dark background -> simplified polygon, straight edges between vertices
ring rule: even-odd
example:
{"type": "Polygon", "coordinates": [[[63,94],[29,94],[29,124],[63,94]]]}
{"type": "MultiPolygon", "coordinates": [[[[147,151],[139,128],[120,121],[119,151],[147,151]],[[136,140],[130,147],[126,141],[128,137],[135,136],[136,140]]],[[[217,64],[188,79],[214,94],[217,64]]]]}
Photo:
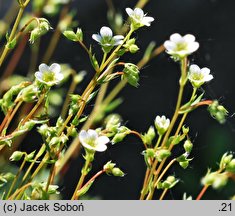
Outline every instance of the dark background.
{"type": "MultiPolygon", "coordinates": [[[[134,34],[141,50],[135,55],[127,56],[126,60],[134,63],[141,59],[143,52],[150,41],[155,41],[157,45],[161,45],[173,33],[177,32],[183,35],[189,33],[194,34],[201,47],[196,53],[190,57],[190,62],[195,63],[202,67],[209,67],[215,79],[202,87],[206,91],[205,98],[212,99],[218,99],[229,111],[229,117],[225,124],[221,125],[211,118],[205,108],[201,108],[190,114],[186,122],[187,126],[190,126],[190,136],[194,144],[192,155],[194,159],[186,171],[176,165],[169,172],[182,180],[165,198],[169,199],[182,199],[183,191],[195,198],[201,189],[200,178],[205,175],[209,167],[217,170],[217,165],[224,152],[235,150],[235,123],[233,115],[235,106],[234,85],[235,15],[235,4],[233,0],[151,0],[143,10],[156,19],[150,28],[143,28],[134,34]]],[[[137,89],[129,86],[122,91],[121,95],[124,99],[124,103],[115,111],[121,114],[127,126],[140,132],[145,132],[153,122],[156,115],[165,115],[170,118],[173,114],[178,90],[179,65],[171,60],[167,54],[164,53],[150,62],[141,71],[140,85],[137,89]]],[[[94,173],[100,169],[105,162],[112,159],[127,175],[123,178],[118,178],[103,176],[96,181],[89,193],[90,197],[97,196],[102,199],[138,199],[145,169],[144,159],[141,153],[143,149],[142,145],[136,137],[130,136],[121,143],[109,147],[107,152],[97,154],[94,163],[94,173]]],[[[92,43],[95,50],[99,50],[99,46],[91,39],[91,35],[98,32],[102,26],[109,25],[106,18],[107,6],[106,1],[102,0],[82,1],[78,0],[73,2],[73,6],[77,11],[76,17],[79,21],[79,25],[84,31],[86,41],[92,43]]],[[[87,70],[91,76],[92,72],[85,53],[80,47],[62,38],[51,62],[69,63],[77,70],[87,70]]],[[[83,159],[81,157],[71,163],[71,167],[61,183],[61,191],[64,197],[69,199],[79,177],[83,159]]],[[[210,189],[205,195],[204,199],[227,199],[235,194],[234,182],[230,182],[224,189],[217,191],[210,189]]],[[[127,18],[125,7],[134,7],[136,1],[115,0],[114,4],[117,10],[123,13],[124,19],[127,18]]],[[[191,89],[189,84],[186,89],[185,98],[190,97],[191,89]]],[[[47,43],[46,35],[42,44],[42,52],[46,49],[47,43]]],[[[18,70],[23,71],[26,64],[20,64],[18,70]]],[[[2,5],[7,1],[0,0],[0,10],[2,5]]]]}

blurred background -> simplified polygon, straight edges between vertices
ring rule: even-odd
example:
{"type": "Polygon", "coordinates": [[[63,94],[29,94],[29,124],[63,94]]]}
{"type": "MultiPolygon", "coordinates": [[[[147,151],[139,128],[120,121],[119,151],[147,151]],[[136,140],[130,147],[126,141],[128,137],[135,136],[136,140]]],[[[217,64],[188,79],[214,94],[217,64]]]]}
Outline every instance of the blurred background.
{"type": "MultiPolygon", "coordinates": [[[[126,61],[137,63],[141,58],[145,49],[151,41],[155,41],[158,47],[173,33],[177,32],[183,35],[189,33],[194,35],[200,44],[199,50],[190,57],[190,62],[195,63],[202,67],[209,67],[215,79],[208,84],[202,86],[206,93],[204,97],[208,99],[217,99],[229,110],[229,116],[226,123],[221,125],[213,119],[204,107],[197,110],[189,115],[185,125],[190,126],[190,137],[195,146],[192,152],[193,160],[188,169],[184,170],[175,164],[169,172],[182,180],[166,196],[166,199],[182,199],[184,191],[196,198],[202,187],[200,181],[202,176],[206,174],[208,168],[217,169],[220,158],[227,151],[235,152],[235,122],[233,117],[235,109],[234,61],[235,39],[235,12],[235,4],[233,0],[150,0],[143,10],[156,19],[150,28],[142,28],[135,33],[140,50],[137,54],[124,57],[126,61]]],[[[130,86],[126,87],[119,96],[125,100],[115,111],[122,116],[125,124],[130,128],[145,133],[153,123],[156,115],[166,115],[169,119],[173,115],[178,89],[178,81],[180,73],[179,65],[170,59],[167,53],[163,53],[149,62],[141,71],[140,85],[137,89],[130,86]]],[[[127,174],[124,178],[105,176],[99,177],[89,192],[90,198],[103,199],[138,199],[146,167],[142,155],[143,147],[141,143],[136,137],[128,136],[123,142],[109,147],[105,153],[97,153],[91,175],[100,169],[105,162],[111,160],[127,174]]],[[[74,19],[78,21],[78,26],[83,29],[86,44],[92,43],[93,49],[100,53],[99,45],[91,39],[91,35],[98,32],[102,26],[110,26],[107,17],[107,11],[114,7],[116,11],[123,15],[124,23],[127,18],[125,7],[134,7],[138,0],[95,0],[89,1],[73,0],[70,7],[75,13],[74,19]]],[[[78,46],[62,37],[51,58],[50,62],[69,63],[76,71],[85,70],[89,73],[85,80],[87,83],[94,73],[91,68],[85,52],[78,46]]],[[[70,166],[60,181],[60,188],[64,199],[69,199],[80,175],[80,170],[83,164],[83,157],[78,157],[70,162],[70,166]]],[[[226,187],[218,191],[210,189],[203,198],[208,199],[228,199],[235,194],[234,182],[230,182],[226,187]]],[[[20,74],[26,75],[29,67],[30,44],[27,44],[25,53],[17,65],[16,71],[20,74]]],[[[48,42],[55,29],[43,37],[40,43],[40,51],[36,65],[42,63],[42,57],[48,45],[48,42]]],[[[11,1],[5,0],[0,0],[0,13],[2,18],[11,1]]],[[[52,18],[48,17],[53,27],[56,25],[59,15],[52,18]]],[[[185,99],[191,95],[191,86],[187,85],[185,99]]],[[[80,85],[76,92],[81,92],[84,86],[80,85]]],[[[111,83],[110,89],[119,81],[117,80],[111,83]]],[[[27,137],[26,142],[33,138],[27,137]]],[[[30,147],[20,147],[26,150],[30,147]]],[[[88,110],[93,107],[90,103],[88,110]]],[[[35,133],[35,139],[39,136],[35,133]]],[[[2,39],[0,46],[4,43],[2,39]]]]}

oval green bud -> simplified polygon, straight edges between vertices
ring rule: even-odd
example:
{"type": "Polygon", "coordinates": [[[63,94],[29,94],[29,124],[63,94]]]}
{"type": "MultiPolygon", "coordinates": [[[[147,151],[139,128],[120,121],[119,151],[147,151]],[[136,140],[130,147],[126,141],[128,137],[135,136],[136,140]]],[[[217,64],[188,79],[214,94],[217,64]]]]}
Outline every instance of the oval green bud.
{"type": "Polygon", "coordinates": [[[189,153],[192,151],[193,144],[192,143],[190,140],[186,140],[183,146],[186,152],[189,153]]]}
{"type": "Polygon", "coordinates": [[[11,161],[19,161],[25,153],[26,152],[16,151],[14,152],[13,153],[9,159],[11,161]]]}
{"type": "Polygon", "coordinates": [[[125,175],[124,172],[121,171],[121,169],[115,167],[115,168],[112,169],[112,174],[115,176],[119,177],[123,177],[125,175]]]}

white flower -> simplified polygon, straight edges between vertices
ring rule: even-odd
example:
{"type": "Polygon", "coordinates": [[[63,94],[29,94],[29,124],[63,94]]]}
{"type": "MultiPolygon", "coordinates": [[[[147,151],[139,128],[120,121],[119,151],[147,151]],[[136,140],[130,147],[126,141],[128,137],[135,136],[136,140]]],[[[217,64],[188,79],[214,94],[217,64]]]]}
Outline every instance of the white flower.
{"type": "Polygon", "coordinates": [[[203,84],[206,82],[208,82],[213,79],[213,75],[210,74],[210,69],[209,69],[205,67],[201,69],[200,69],[198,65],[192,64],[189,69],[188,78],[193,86],[196,88],[198,88],[203,84]]]}
{"type": "Polygon", "coordinates": [[[59,83],[64,77],[62,73],[61,72],[61,68],[59,64],[55,63],[54,63],[50,66],[47,65],[43,63],[39,65],[39,72],[38,70],[35,74],[36,79],[40,82],[46,84],[48,86],[52,86],[59,83]]]}
{"type": "Polygon", "coordinates": [[[110,141],[108,137],[104,136],[98,136],[98,134],[95,130],[89,129],[88,131],[82,130],[79,134],[79,139],[84,148],[95,151],[102,152],[106,150],[107,148],[106,144],[110,141]]]}
{"type": "Polygon", "coordinates": [[[143,10],[139,8],[135,8],[133,11],[131,8],[126,8],[126,11],[130,18],[133,26],[135,30],[136,29],[137,29],[143,26],[150,26],[151,22],[155,21],[153,17],[146,16],[146,14],[144,14],[143,10]]]}
{"type": "Polygon", "coordinates": [[[120,35],[113,36],[113,34],[112,30],[108,27],[105,26],[100,29],[100,34],[94,34],[93,33],[92,38],[96,41],[102,46],[103,50],[103,51],[107,53],[111,51],[111,49],[115,46],[121,45],[123,42],[124,36],[120,35]]]}
{"type": "Polygon", "coordinates": [[[166,52],[171,55],[175,58],[177,59],[181,59],[191,54],[196,51],[199,47],[199,43],[195,41],[195,37],[193,35],[189,34],[186,35],[182,37],[180,34],[176,33],[170,36],[170,40],[165,41],[164,46],[166,48],[166,52]]]}
{"type": "Polygon", "coordinates": [[[163,115],[164,116],[159,117],[161,116],[156,116],[155,120],[154,124],[155,122],[155,126],[159,134],[159,135],[163,135],[167,130],[170,124],[170,120],[163,115]]]}

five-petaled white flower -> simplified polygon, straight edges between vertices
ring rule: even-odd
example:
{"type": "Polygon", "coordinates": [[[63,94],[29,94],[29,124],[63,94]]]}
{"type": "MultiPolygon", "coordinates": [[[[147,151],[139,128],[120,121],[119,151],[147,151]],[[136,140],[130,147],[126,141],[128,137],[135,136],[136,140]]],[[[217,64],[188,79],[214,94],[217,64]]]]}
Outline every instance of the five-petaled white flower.
{"type": "Polygon", "coordinates": [[[84,148],[89,150],[101,152],[105,151],[107,148],[106,144],[110,141],[108,137],[104,136],[98,136],[98,134],[95,130],[89,129],[88,131],[82,130],[79,134],[79,139],[84,148]]]}
{"type": "Polygon", "coordinates": [[[59,83],[64,77],[62,73],[61,72],[61,68],[59,64],[55,63],[54,63],[50,66],[47,65],[43,63],[39,65],[39,71],[35,72],[35,76],[38,81],[47,85],[48,86],[52,86],[59,83]]]}
{"type": "Polygon", "coordinates": [[[133,11],[131,8],[126,8],[126,11],[130,18],[132,23],[132,27],[133,26],[135,30],[143,26],[150,26],[151,22],[155,21],[153,17],[146,16],[146,14],[144,14],[143,10],[139,8],[135,8],[133,11]]]}
{"type": "Polygon", "coordinates": [[[206,82],[208,82],[213,79],[213,75],[210,74],[210,69],[209,69],[205,67],[201,69],[200,68],[198,65],[192,64],[189,68],[188,78],[193,86],[193,87],[198,88],[203,84],[206,82]]]}
{"type": "Polygon", "coordinates": [[[163,115],[164,116],[159,117],[161,116],[156,116],[154,123],[155,123],[155,126],[159,134],[159,135],[163,135],[167,130],[170,124],[170,120],[163,115]]]}
{"type": "Polygon", "coordinates": [[[103,51],[107,53],[111,51],[111,49],[115,46],[121,45],[123,42],[124,36],[120,35],[113,36],[113,34],[112,30],[108,27],[105,26],[100,29],[100,34],[93,34],[92,37],[95,40],[102,46],[103,50],[103,51]]]}
{"type": "Polygon", "coordinates": [[[175,33],[170,36],[170,40],[165,41],[164,46],[166,48],[166,52],[176,58],[176,60],[181,59],[191,54],[196,51],[199,47],[199,43],[195,41],[195,37],[193,35],[189,34],[188,34],[184,36],[179,35],[181,34],[175,33]]]}

